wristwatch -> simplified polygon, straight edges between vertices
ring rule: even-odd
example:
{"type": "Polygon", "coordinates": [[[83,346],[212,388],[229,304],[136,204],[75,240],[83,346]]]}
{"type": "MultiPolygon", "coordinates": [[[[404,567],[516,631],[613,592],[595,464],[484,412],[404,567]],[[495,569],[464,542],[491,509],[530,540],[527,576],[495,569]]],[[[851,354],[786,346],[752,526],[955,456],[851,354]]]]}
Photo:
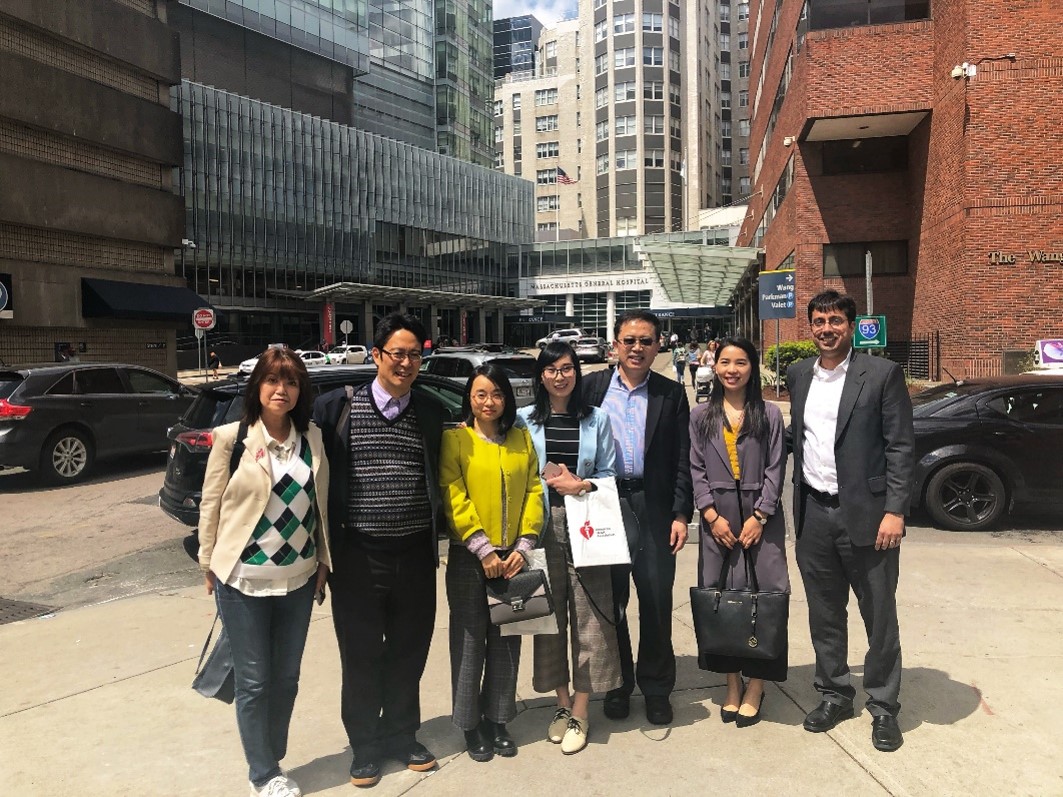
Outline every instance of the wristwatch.
{"type": "Polygon", "coordinates": [[[765,516],[754,511],[753,515],[754,519],[763,526],[768,522],[768,518],[765,516]]]}

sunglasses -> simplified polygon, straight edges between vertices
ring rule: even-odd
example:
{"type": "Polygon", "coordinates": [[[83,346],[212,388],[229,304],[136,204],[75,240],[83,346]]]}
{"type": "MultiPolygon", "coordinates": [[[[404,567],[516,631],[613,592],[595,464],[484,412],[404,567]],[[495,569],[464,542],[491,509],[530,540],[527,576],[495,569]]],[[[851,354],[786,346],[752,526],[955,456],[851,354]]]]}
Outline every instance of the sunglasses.
{"type": "Polygon", "coordinates": [[[641,344],[644,347],[651,347],[657,342],[656,338],[650,337],[637,337],[631,336],[620,339],[620,343],[627,347],[632,347],[637,343],[641,344]]]}

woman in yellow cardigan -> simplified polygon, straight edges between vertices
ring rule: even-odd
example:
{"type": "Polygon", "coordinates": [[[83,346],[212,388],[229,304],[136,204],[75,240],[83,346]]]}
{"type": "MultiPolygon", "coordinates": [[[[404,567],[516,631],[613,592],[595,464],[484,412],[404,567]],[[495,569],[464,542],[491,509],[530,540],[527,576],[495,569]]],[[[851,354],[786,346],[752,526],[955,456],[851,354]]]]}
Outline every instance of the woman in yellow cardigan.
{"type": "Polygon", "coordinates": [[[475,761],[489,761],[495,753],[509,758],[518,750],[505,725],[516,716],[515,691],[521,643],[520,635],[505,636],[490,622],[484,580],[515,575],[525,566],[524,554],[534,548],[543,522],[543,496],[536,454],[528,430],[512,426],[516,416],[515,398],[509,380],[499,366],[488,363],[477,368],[467,383],[463,405],[465,427],[444,431],[439,466],[444,506],[452,533],[446,577],[450,616],[450,652],[452,669],[453,721],[465,734],[469,754],[475,761]]]}

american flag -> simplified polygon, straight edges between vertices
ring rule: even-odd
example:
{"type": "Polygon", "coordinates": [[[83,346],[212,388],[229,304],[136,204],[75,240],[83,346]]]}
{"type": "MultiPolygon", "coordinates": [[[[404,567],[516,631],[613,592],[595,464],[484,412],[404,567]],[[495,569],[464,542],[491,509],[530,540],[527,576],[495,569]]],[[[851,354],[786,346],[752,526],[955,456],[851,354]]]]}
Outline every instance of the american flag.
{"type": "Polygon", "coordinates": [[[568,176],[566,172],[558,166],[557,171],[556,181],[558,184],[569,185],[575,184],[577,181],[568,176]]]}

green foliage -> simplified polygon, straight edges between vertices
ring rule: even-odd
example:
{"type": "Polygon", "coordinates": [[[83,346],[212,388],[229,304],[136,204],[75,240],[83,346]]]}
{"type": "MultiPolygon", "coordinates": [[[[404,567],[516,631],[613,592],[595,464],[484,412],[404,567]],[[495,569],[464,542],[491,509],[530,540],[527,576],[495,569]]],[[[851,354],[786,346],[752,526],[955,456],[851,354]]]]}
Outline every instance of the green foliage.
{"type": "Polygon", "coordinates": [[[812,340],[802,340],[798,341],[788,341],[769,347],[765,353],[763,364],[765,368],[776,370],[776,349],[779,348],[779,373],[784,375],[789,365],[799,360],[816,355],[818,351],[812,340]]]}

